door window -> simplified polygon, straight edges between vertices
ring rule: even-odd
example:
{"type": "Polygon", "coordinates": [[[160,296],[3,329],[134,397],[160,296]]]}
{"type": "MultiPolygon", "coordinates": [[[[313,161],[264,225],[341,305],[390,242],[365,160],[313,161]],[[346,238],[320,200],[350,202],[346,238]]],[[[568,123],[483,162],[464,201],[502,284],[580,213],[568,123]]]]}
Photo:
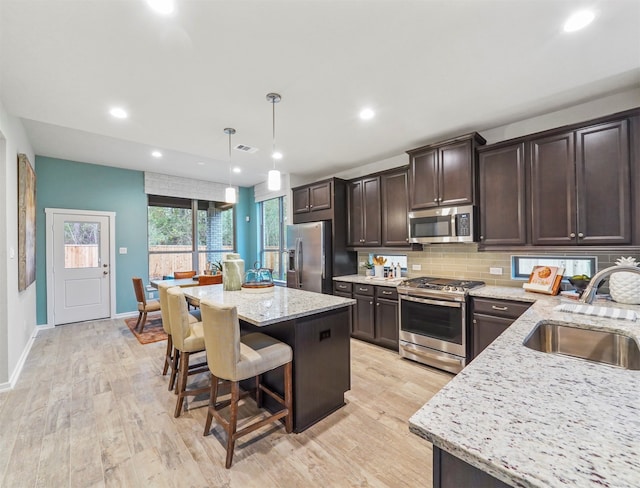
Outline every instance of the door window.
{"type": "Polygon", "coordinates": [[[64,225],[64,265],[66,269],[91,268],[97,268],[100,264],[100,222],[70,221],[65,220],[64,225]]]}

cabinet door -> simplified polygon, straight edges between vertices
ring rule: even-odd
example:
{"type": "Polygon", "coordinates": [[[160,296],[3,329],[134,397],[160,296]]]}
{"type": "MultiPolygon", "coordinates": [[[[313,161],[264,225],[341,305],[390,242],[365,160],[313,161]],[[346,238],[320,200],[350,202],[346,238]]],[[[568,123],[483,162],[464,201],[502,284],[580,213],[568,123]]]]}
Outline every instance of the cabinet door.
{"type": "Polygon", "coordinates": [[[526,222],[525,163],[524,142],[480,153],[479,160],[480,241],[486,245],[521,245],[526,244],[526,222]]]}
{"type": "Polygon", "coordinates": [[[382,219],[382,246],[405,246],[409,245],[407,216],[408,212],[408,175],[406,170],[398,173],[383,175],[381,177],[382,219]]]}
{"type": "Polygon", "coordinates": [[[375,336],[374,319],[375,321],[374,310],[374,300],[373,296],[355,295],[353,297],[356,301],[354,316],[353,332],[352,333],[354,337],[370,340],[374,340],[375,336]]]}
{"type": "Polygon", "coordinates": [[[293,213],[296,214],[309,212],[309,204],[310,206],[309,197],[309,187],[300,188],[293,190],[293,213]]]}
{"type": "Polygon", "coordinates": [[[349,246],[362,246],[364,243],[363,201],[363,184],[362,180],[358,180],[349,183],[347,190],[348,217],[347,224],[347,241],[349,246]]]}
{"type": "Polygon", "coordinates": [[[432,148],[423,152],[412,154],[410,162],[409,177],[410,202],[412,210],[434,207],[438,205],[437,173],[438,159],[438,149],[432,148]]]}
{"type": "Polygon", "coordinates": [[[576,166],[578,234],[578,244],[630,244],[631,236],[630,163],[629,158],[628,129],[626,120],[586,128],[576,132],[576,166]]]}
{"type": "Polygon", "coordinates": [[[483,350],[487,347],[513,323],[513,319],[502,318],[479,314],[473,314],[473,328],[472,332],[473,340],[473,358],[477,357],[483,350]]]}
{"type": "Polygon", "coordinates": [[[558,245],[575,244],[577,239],[575,183],[574,148],[574,133],[570,132],[533,140],[530,144],[531,174],[531,203],[532,243],[536,245],[558,245]]]}
{"type": "Polygon", "coordinates": [[[377,299],[376,303],[375,318],[375,334],[377,343],[384,346],[397,351],[399,346],[399,341],[398,302],[393,300],[377,299]]]}
{"type": "MultiPolygon", "coordinates": [[[[350,334],[353,334],[355,321],[354,318],[355,306],[351,306],[350,308],[349,306],[350,312],[350,334]]],[[[352,298],[352,294],[349,292],[334,291],[334,295],[337,296],[345,298],[352,298]]]]}
{"type": "Polygon", "coordinates": [[[380,190],[380,181],[379,177],[362,179],[362,207],[363,215],[362,219],[363,225],[362,227],[363,231],[363,244],[369,246],[381,246],[381,213],[380,190]]]}
{"type": "Polygon", "coordinates": [[[309,187],[309,207],[310,211],[324,210],[331,208],[331,182],[326,182],[315,185],[309,187]]]}
{"type": "Polygon", "coordinates": [[[438,149],[439,170],[438,179],[438,204],[444,206],[467,204],[473,203],[473,193],[474,171],[471,141],[463,141],[443,146],[438,149]]]}

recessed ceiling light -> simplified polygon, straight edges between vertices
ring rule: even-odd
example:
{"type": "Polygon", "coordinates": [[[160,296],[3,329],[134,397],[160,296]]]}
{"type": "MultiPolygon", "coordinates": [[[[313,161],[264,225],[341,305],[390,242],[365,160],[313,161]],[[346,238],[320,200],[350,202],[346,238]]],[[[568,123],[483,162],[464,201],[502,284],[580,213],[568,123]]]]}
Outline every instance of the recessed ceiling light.
{"type": "Polygon", "coordinates": [[[169,15],[174,12],[175,5],[174,0],[147,0],[147,4],[157,13],[164,15],[169,15]]]}
{"type": "Polygon", "coordinates": [[[273,159],[279,160],[283,158],[283,154],[277,151],[272,154],[273,159]]]}
{"type": "Polygon", "coordinates": [[[115,107],[111,109],[110,110],[110,114],[114,117],[120,119],[124,119],[128,117],[128,115],[126,111],[120,107],[115,107]]]}
{"type": "Polygon", "coordinates": [[[239,167],[235,167],[232,169],[233,173],[241,173],[241,168],[239,167]]]}
{"type": "Polygon", "coordinates": [[[155,158],[160,158],[162,157],[162,153],[160,151],[156,150],[155,150],[150,154],[155,158]]]}
{"type": "Polygon", "coordinates": [[[372,119],[375,115],[375,112],[370,108],[365,108],[360,111],[359,116],[362,120],[368,120],[372,119]]]}
{"type": "Polygon", "coordinates": [[[590,24],[594,20],[595,16],[594,12],[589,10],[583,10],[575,13],[571,15],[564,25],[564,32],[574,32],[583,28],[590,24]]]}
{"type": "Polygon", "coordinates": [[[201,162],[197,162],[198,165],[203,166],[205,165],[205,162],[199,161],[201,162]]]}

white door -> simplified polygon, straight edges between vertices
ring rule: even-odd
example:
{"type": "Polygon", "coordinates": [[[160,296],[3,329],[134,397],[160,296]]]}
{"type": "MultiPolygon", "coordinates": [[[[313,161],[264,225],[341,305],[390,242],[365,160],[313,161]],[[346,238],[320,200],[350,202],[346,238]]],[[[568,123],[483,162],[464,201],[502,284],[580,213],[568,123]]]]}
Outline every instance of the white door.
{"type": "Polygon", "coordinates": [[[51,244],[54,305],[54,325],[91,320],[110,317],[111,288],[110,251],[110,227],[109,216],[86,213],[71,214],[55,213],[53,219],[51,244]]]}

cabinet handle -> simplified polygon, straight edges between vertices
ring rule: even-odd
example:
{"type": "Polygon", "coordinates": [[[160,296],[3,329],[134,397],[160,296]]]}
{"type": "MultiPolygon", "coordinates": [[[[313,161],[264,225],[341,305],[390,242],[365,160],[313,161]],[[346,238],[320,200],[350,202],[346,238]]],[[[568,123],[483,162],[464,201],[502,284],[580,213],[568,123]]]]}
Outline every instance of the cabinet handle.
{"type": "Polygon", "coordinates": [[[382,294],[385,295],[392,295],[393,293],[394,292],[386,291],[382,291],[382,294]]]}
{"type": "Polygon", "coordinates": [[[484,236],[482,234],[480,237],[480,240],[484,240],[484,236]]]}
{"type": "Polygon", "coordinates": [[[508,310],[508,308],[507,306],[501,307],[493,305],[492,304],[492,308],[493,310],[506,311],[508,310]]]}
{"type": "Polygon", "coordinates": [[[313,208],[313,205],[310,205],[310,208],[313,208]]]}
{"type": "Polygon", "coordinates": [[[572,238],[575,238],[576,236],[577,235],[573,232],[568,235],[572,238]]]}
{"type": "Polygon", "coordinates": [[[376,303],[376,306],[379,307],[380,305],[380,303],[376,303]]]}
{"type": "Polygon", "coordinates": [[[359,290],[359,291],[363,292],[367,292],[368,290],[368,288],[364,288],[360,287],[359,290]]]}
{"type": "Polygon", "coordinates": [[[371,304],[369,305],[373,305],[373,301],[368,302],[371,304]]]}
{"type": "Polygon", "coordinates": [[[434,198],[434,202],[438,202],[438,198],[434,198]]]}
{"type": "Polygon", "coordinates": [[[583,238],[584,236],[585,235],[581,232],[579,232],[578,235],[579,238],[583,238]]]}
{"type": "Polygon", "coordinates": [[[409,238],[404,239],[407,241],[405,242],[409,242],[409,238]]]}

